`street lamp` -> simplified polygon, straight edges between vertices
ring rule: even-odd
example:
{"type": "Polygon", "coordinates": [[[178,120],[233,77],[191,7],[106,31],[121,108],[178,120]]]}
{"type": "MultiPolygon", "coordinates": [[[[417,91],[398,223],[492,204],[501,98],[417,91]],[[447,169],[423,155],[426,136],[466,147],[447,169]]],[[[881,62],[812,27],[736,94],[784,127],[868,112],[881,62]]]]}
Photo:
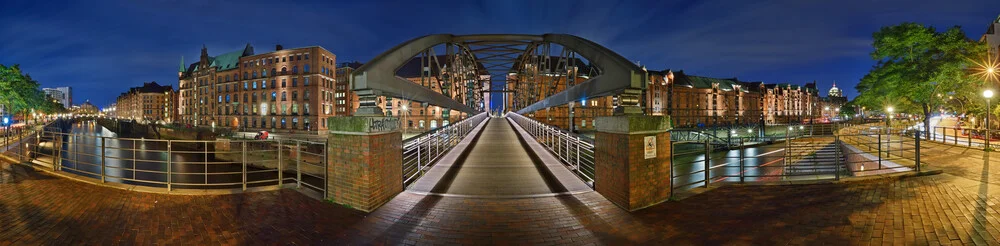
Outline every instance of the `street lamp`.
{"type": "MultiPolygon", "coordinates": [[[[990,132],[990,128],[989,130],[990,125],[989,121],[991,112],[990,105],[990,100],[994,94],[992,90],[988,89],[986,89],[983,93],[983,97],[986,98],[987,102],[987,109],[985,122],[986,126],[986,137],[985,135],[986,143],[986,147],[983,149],[986,151],[991,151],[990,144],[991,135],[990,132]]],[[[994,69],[990,68],[986,71],[990,71],[994,69]]]]}

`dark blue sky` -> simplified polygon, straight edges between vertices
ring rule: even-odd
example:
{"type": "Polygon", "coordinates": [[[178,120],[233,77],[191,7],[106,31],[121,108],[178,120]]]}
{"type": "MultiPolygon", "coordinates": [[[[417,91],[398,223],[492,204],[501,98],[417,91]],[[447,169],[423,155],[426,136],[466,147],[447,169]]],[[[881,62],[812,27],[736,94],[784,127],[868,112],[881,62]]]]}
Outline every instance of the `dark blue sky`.
{"type": "Polygon", "coordinates": [[[45,87],[73,86],[75,104],[88,99],[100,106],[106,105],[127,88],[149,81],[175,85],[179,58],[183,55],[188,63],[195,61],[203,44],[207,45],[211,55],[238,49],[250,42],[259,53],[271,51],[277,42],[287,47],[321,45],[336,54],[339,62],[358,60],[364,62],[396,44],[418,36],[436,33],[474,34],[479,33],[568,33],[591,39],[651,69],[681,69],[689,74],[716,77],[737,77],[742,80],[753,81],[802,83],[817,80],[824,92],[834,80],[853,98],[856,94],[854,86],[874,63],[869,57],[871,36],[881,26],[913,21],[944,29],[956,25],[962,26],[970,38],[978,39],[1000,12],[1000,0],[955,1],[906,0],[784,1],[478,1],[470,0],[435,2],[427,1],[160,1],[14,1],[4,0],[0,12],[0,64],[19,64],[45,87]]]}

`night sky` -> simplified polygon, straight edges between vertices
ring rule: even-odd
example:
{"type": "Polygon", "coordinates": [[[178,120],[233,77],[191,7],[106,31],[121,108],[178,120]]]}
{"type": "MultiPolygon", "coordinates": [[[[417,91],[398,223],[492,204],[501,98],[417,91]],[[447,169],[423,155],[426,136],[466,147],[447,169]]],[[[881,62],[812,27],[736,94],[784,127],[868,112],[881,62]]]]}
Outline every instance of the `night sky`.
{"type": "Polygon", "coordinates": [[[249,42],[255,46],[256,53],[270,52],[278,42],[286,48],[319,45],[337,54],[337,62],[358,61],[365,62],[388,48],[418,36],[439,33],[467,34],[490,33],[567,33],[593,40],[650,69],[676,69],[694,75],[717,77],[737,77],[743,81],[787,82],[799,84],[816,80],[824,94],[834,80],[852,98],[857,94],[853,87],[874,63],[868,55],[871,50],[871,34],[883,26],[909,21],[932,25],[941,30],[958,24],[971,38],[978,39],[1000,12],[1000,0],[965,1],[916,0],[860,1],[742,1],[475,1],[469,0],[428,3],[424,1],[316,1],[72,1],[4,1],[0,9],[0,64],[19,64],[45,87],[70,86],[74,87],[74,104],[88,99],[100,107],[111,103],[120,92],[148,81],[175,85],[180,56],[188,63],[196,61],[203,43],[212,55],[239,49],[249,42]]]}

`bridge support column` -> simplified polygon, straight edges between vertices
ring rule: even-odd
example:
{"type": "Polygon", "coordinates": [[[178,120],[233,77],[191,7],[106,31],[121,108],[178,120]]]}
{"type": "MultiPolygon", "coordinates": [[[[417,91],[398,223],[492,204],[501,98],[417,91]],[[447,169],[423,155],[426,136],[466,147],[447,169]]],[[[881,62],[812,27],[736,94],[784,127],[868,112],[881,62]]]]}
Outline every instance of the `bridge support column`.
{"type": "Polygon", "coordinates": [[[613,203],[629,211],[634,211],[654,205],[667,200],[670,196],[670,168],[670,147],[669,118],[665,116],[621,115],[623,116],[600,117],[596,118],[595,153],[596,165],[595,190],[613,203]]]}
{"type": "Polygon", "coordinates": [[[328,192],[327,196],[332,202],[350,207],[361,211],[370,212],[384,204],[403,191],[402,180],[402,137],[399,127],[399,119],[392,117],[366,116],[354,116],[350,117],[332,117],[328,119],[329,130],[327,152],[327,180],[328,192]]]}

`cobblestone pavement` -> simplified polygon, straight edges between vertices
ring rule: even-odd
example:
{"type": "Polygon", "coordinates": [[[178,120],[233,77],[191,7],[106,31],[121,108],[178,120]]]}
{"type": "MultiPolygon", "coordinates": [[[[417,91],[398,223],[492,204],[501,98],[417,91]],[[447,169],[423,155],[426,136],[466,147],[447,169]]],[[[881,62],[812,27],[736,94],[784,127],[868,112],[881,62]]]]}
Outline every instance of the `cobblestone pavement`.
{"type": "Polygon", "coordinates": [[[193,196],[140,193],[82,183],[36,172],[22,166],[3,164],[3,173],[0,177],[0,245],[15,244],[256,244],[570,244],[640,244],[667,243],[683,245],[696,244],[891,244],[911,245],[934,244],[979,244],[1000,245],[1000,186],[979,180],[997,181],[1000,168],[980,152],[968,151],[965,159],[940,157],[947,174],[897,180],[887,179],[835,184],[780,186],[726,186],[679,201],[667,202],[638,212],[628,213],[616,207],[595,192],[549,197],[514,199],[483,199],[418,195],[405,192],[377,211],[365,214],[310,198],[292,190],[287,190],[230,195],[193,196]],[[978,153],[979,163],[973,162],[978,153]],[[962,174],[948,174],[964,170],[962,174]]]}

